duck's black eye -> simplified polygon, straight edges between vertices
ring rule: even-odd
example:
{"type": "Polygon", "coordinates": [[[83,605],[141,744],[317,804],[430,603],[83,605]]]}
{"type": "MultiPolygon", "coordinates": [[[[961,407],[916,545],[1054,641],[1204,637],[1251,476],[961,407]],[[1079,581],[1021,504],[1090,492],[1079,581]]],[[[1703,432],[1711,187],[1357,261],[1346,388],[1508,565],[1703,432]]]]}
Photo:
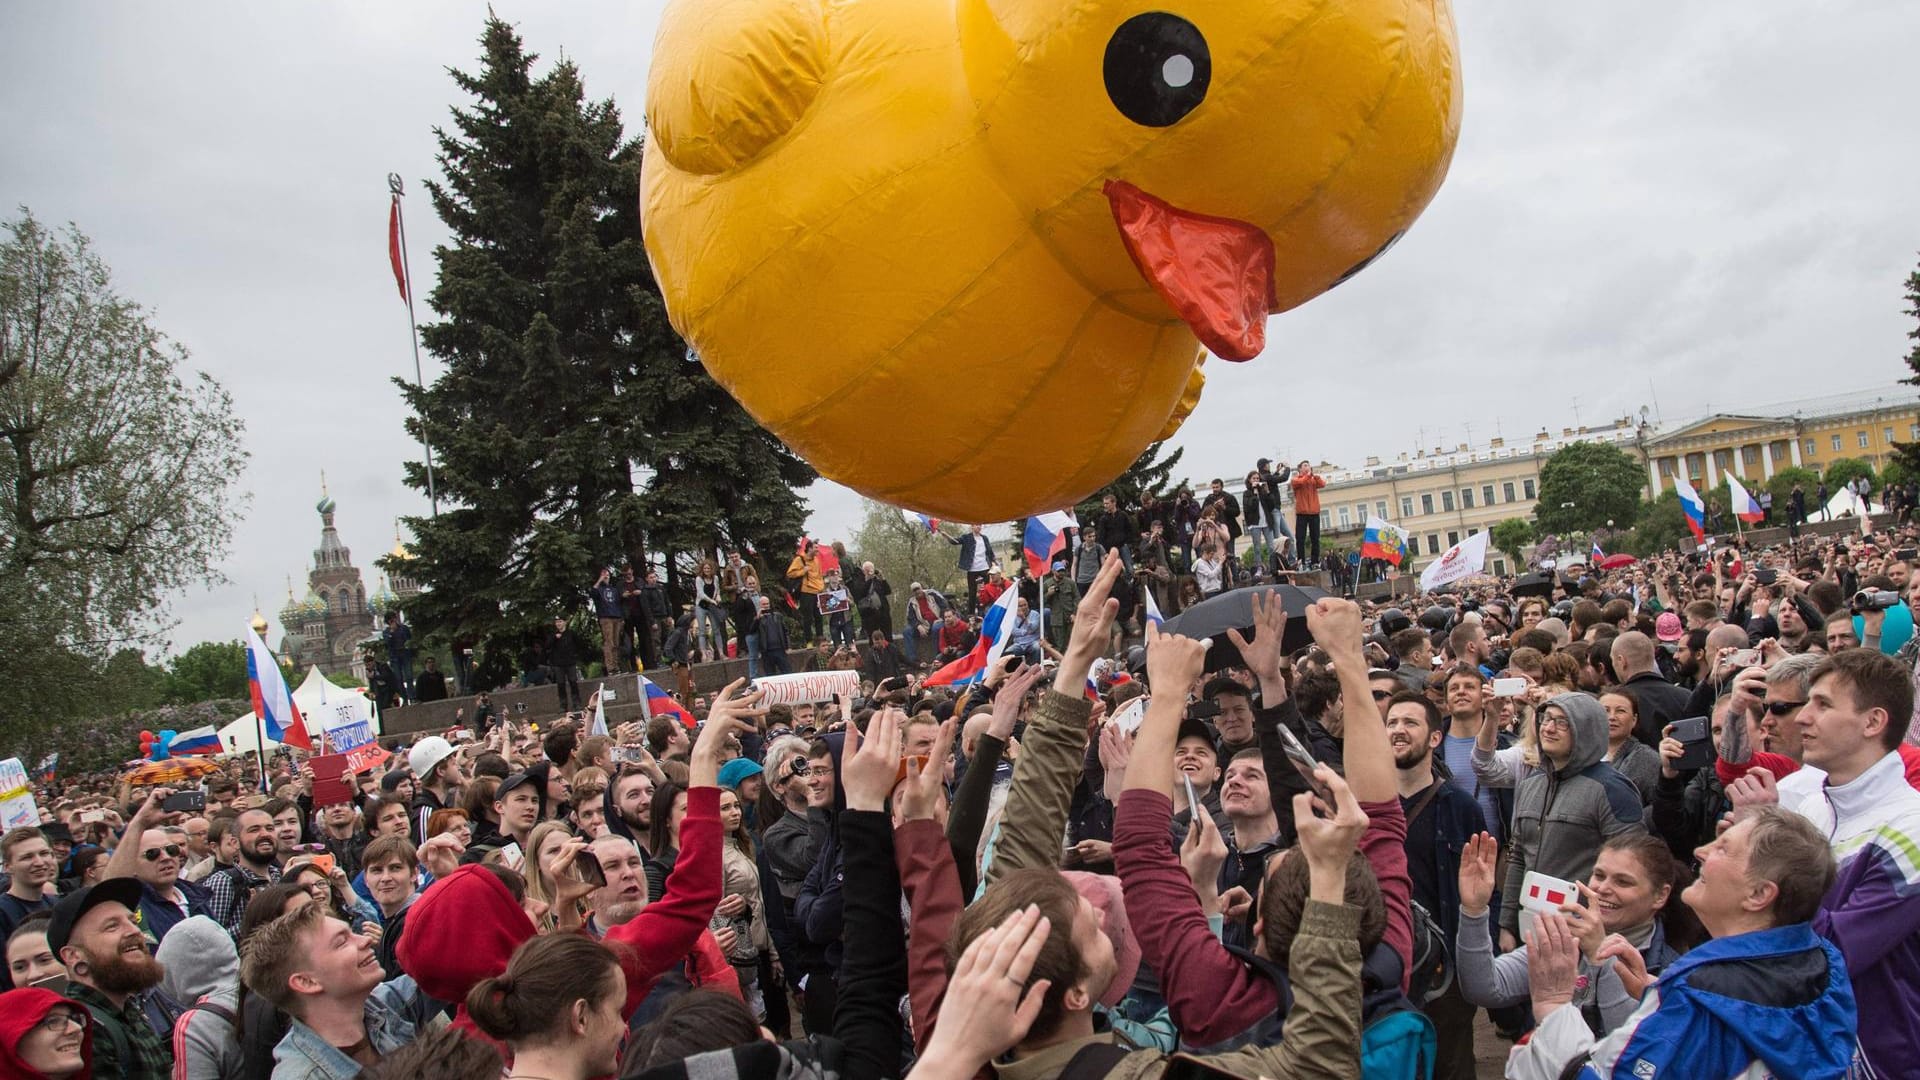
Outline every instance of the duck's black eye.
{"type": "Polygon", "coordinates": [[[1105,53],[1103,73],[1108,95],[1120,112],[1133,122],[1150,127],[1168,127],[1180,121],[1206,98],[1211,78],[1211,59],[1204,36],[1191,22],[1170,13],[1151,12],[1137,15],[1121,25],[1110,40],[1105,53]]]}

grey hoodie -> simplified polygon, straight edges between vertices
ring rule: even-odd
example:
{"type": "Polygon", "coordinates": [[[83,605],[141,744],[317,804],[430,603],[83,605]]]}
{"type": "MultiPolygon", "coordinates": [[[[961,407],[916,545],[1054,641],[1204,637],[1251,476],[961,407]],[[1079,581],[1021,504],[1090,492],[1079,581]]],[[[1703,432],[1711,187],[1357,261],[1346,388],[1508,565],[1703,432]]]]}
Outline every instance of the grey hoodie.
{"type": "Polygon", "coordinates": [[[1522,884],[1527,871],[1535,871],[1566,880],[1584,882],[1591,874],[1601,843],[1616,834],[1644,829],[1641,797],[1631,781],[1607,763],[1607,721],[1604,709],[1594,697],[1582,692],[1555,696],[1547,703],[1559,707],[1571,719],[1573,750],[1564,766],[1543,770],[1521,781],[1516,791],[1500,920],[1502,930],[1517,932],[1522,884]]]}
{"type": "Polygon", "coordinates": [[[193,1080],[243,1080],[244,1070],[241,1048],[232,1021],[201,1004],[201,998],[237,1017],[239,1009],[239,960],[233,939],[218,923],[201,915],[183,920],[168,933],[155,954],[164,968],[162,989],[175,1000],[191,1008],[178,1020],[173,1040],[176,1062],[175,1076],[193,1080]]]}

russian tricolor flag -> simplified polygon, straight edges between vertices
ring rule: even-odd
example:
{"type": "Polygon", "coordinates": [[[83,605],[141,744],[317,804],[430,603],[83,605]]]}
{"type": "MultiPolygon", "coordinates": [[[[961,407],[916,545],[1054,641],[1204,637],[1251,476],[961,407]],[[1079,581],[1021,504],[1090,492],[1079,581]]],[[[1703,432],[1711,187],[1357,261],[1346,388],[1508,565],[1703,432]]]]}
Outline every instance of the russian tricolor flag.
{"type": "Polygon", "coordinates": [[[169,754],[173,756],[188,755],[215,755],[222,750],[215,728],[211,726],[205,726],[180,733],[169,743],[169,754]]]}
{"type": "Polygon", "coordinates": [[[1164,621],[1153,594],[1151,587],[1142,587],[1142,592],[1144,612],[1146,623],[1159,628],[1164,621]]]}
{"type": "Polygon", "coordinates": [[[1730,475],[1726,478],[1729,486],[1731,509],[1740,520],[1749,523],[1757,523],[1765,517],[1764,512],[1756,500],[1744,487],[1737,478],[1730,475]]]}
{"type": "Polygon", "coordinates": [[[1019,589],[1008,588],[984,614],[979,639],[971,652],[944,666],[928,677],[923,685],[971,685],[981,680],[993,662],[1001,656],[1010,640],[1015,620],[1013,612],[1019,596],[1019,589]]]}
{"type": "Polygon", "coordinates": [[[247,641],[247,658],[250,695],[255,715],[260,718],[266,737],[278,742],[311,751],[312,743],[300,714],[292,699],[278,665],[269,649],[256,631],[249,627],[247,641]]]}
{"type": "Polygon", "coordinates": [[[1674,478],[1675,486],[1687,523],[1697,542],[1703,541],[1705,537],[1705,508],[1703,500],[1684,475],[1676,474],[1674,478]]]}
{"type": "Polygon", "coordinates": [[[1591,541],[1590,558],[1596,563],[1605,557],[1605,553],[1597,537],[1591,541]]]}
{"type": "Polygon", "coordinates": [[[676,719],[689,729],[693,729],[697,722],[690,712],[662,688],[641,674],[638,678],[643,693],[646,699],[645,704],[648,716],[670,716],[676,719]]]}
{"type": "Polygon", "coordinates": [[[1069,511],[1056,511],[1027,517],[1023,545],[1025,557],[1030,571],[1035,578],[1045,577],[1052,559],[1065,549],[1064,529],[1075,527],[1075,520],[1069,511]]]}
{"type": "Polygon", "coordinates": [[[940,519],[933,518],[927,515],[908,510],[902,510],[903,515],[908,522],[916,524],[924,528],[930,533],[937,533],[940,523],[940,519]]]}

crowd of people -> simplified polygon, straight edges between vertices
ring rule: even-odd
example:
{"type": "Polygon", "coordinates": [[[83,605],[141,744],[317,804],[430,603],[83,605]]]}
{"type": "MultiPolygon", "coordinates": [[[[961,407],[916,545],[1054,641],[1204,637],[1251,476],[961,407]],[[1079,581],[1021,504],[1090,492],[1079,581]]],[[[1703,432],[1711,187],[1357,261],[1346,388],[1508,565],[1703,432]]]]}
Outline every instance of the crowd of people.
{"type": "MultiPolygon", "coordinates": [[[[0,998],[0,1077],[390,1078],[795,1077],[1475,1077],[1477,1029],[1507,1038],[1507,1076],[1900,1076],[1920,1071],[1920,714],[1914,709],[1920,587],[1909,535],[1662,557],[1619,571],[1568,574],[1549,595],[1513,595],[1511,580],[1421,598],[1419,609],[1324,596],[1288,614],[1277,591],[1254,590],[1252,625],[1209,642],[1127,625],[1127,593],[1185,534],[1094,520],[1049,577],[1047,614],[973,686],[925,686],[924,668],[969,643],[959,610],[911,587],[900,645],[873,624],[857,698],[770,707],[743,680],[695,705],[696,726],[663,717],[591,734],[585,710],[538,730],[502,716],[412,741],[379,768],[322,778],[299,752],[228,760],[202,782],[133,789],[111,776],[59,777],[35,788],[43,822],[0,835],[8,989],[0,998]]],[[[959,541],[965,570],[987,540],[959,541]]]]}

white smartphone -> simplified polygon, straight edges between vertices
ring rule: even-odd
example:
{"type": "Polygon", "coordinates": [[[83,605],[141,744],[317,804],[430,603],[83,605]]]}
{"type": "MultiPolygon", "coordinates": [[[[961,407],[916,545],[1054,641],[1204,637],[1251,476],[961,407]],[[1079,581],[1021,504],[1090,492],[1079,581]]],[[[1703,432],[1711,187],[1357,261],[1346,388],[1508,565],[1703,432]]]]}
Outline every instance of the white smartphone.
{"type": "Polygon", "coordinates": [[[1114,716],[1111,722],[1122,734],[1133,735],[1141,727],[1150,699],[1146,696],[1140,696],[1122,705],[1120,709],[1114,716]]]}
{"type": "Polygon", "coordinates": [[[524,865],[524,854],[518,842],[512,842],[500,849],[503,864],[517,872],[522,870],[524,865]]]}
{"type": "Polygon", "coordinates": [[[1515,697],[1523,695],[1527,689],[1527,680],[1522,677],[1512,677],[1508,678],[1497,678],[1492,681],[1492,692],[1495,697],[1515,697]]]}
{"type": "Polygon", "coordinates": [[[1519,915],[1520,940],[1529,941],[1535,918],[1540,914],[1559,914],[1563,905],[1578,904],[1580,899],[1578,888],[1574,882],[1556,878],[1531,870],[1524,878],[1520,898],[1521,909],[1519,915]]]}

